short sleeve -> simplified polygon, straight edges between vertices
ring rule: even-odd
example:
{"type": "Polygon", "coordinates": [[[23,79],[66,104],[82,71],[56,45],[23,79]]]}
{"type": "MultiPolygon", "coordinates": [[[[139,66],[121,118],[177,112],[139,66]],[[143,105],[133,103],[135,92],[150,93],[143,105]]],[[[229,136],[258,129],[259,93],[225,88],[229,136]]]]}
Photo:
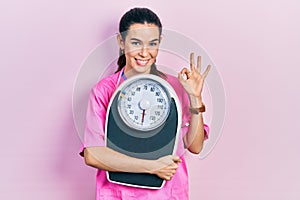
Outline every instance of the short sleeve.
{"type": "Polygon", "coordinates": [[[106,114],[109,103],[112,96],[117,86],[121,71],[120,72],[113,74],[110,76],[103,79],[96,84],[92,89],[90,93],[86,114],[86,118],[84,134],[83,144],[80,150],[80,155],[83,156],[83,152],[84,148],[88,147],[97,146],[105,146],[105,134],[106,114]]]}
{"type": "Polygon", "coordinates": [[[204,124],[204,140],[208,139],[209,135],[209,132],[210,130],[208,125],[204,124]]]}
{"type": "Polygon", "coordinates": [[[80,154],[81,155],[83,156],[83,152],[84,148],[94,146],[105,146],[105,131],[106,115],[106,111],[108,103],[108,97],[105,97],[108,95],[104,88],[100,88],[96,86],[91,90],[90,94],[86,113],[86,120],[84,134],[84,139],[80,154]]]}
{"type": "Polygon", "coordinates": [[[90,95],[89,104],[87,108],[86,118],[85,135],[85,145],[88,146],[104,146],[104,137],[105,133],[104,130],[106,118],[106,111],[107,107],[103,101],[103,97],[100,97],[96,95],[95,89],[93,89],[90,95]]]}

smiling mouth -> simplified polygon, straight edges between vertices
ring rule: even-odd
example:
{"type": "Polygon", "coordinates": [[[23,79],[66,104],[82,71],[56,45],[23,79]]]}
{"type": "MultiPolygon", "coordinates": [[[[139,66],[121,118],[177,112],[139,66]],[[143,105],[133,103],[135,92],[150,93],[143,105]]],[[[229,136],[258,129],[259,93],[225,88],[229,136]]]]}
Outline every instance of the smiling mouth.
{"type": "Polygon", "coordinates": [[[141,66],[146,66],[148,63],[150,59],[144,60],[139,59],[135,59],[137,64],[141,66]]]}

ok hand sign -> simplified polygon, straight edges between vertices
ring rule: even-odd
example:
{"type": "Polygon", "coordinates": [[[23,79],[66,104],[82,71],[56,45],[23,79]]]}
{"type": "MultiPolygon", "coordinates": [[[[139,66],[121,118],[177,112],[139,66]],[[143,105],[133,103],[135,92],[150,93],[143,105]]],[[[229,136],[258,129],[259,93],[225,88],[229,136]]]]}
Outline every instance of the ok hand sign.
{"type": "Polygon", "coordinates": [[[201,98],[201,95],[205,79],[210,70],[211,66],[209,64],[203,74],[199,73],[201,72],[201,56],[197,56],[197,65],[195,68],[194,61],[194,53],[190,53],[190,70],[186,68],[184,68],[179,72],[178,77],[179,81],[182,85],[190,97],[192,96],[197,98],[201,98]]]}

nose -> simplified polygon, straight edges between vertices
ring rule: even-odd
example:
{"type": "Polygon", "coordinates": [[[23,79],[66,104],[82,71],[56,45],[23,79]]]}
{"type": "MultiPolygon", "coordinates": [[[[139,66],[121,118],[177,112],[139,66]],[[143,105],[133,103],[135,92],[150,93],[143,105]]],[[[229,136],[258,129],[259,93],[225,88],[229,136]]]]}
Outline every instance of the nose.
{"type": "Polygon", "coordinates": [[[145,44],[140,50],[140,55],[144,57],[147,57],[149,52],[148,53],[148,48],[145,44]]]}

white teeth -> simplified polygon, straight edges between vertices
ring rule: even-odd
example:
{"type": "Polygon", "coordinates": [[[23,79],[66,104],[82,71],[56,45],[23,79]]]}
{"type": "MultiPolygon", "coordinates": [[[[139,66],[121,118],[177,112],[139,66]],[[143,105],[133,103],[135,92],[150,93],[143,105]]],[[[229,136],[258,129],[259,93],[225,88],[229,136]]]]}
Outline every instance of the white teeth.
{"type": "Polygon", "coordinates": [[[137,64],[142,65],[146,65],[147,64],[149,60],[141,60],[137,59],[137,64]]]}

